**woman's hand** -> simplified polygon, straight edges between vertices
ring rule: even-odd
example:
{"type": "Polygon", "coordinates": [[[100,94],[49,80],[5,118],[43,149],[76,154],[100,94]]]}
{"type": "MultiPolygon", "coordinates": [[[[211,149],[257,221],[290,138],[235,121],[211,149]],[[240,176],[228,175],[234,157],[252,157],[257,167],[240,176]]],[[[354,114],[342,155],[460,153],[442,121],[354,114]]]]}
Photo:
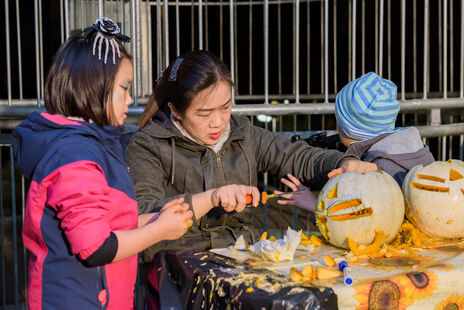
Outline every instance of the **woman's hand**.
{"type": "MultiPolygon", "coordinates": [[[[300,192],[281,196],[288,200],[278,200],[277,203],[284,205],[290,205],[310,212],[314,212],[316,202],[316,198],[309,188],[301,184],[301,183],[297,178],[290,174],[287,175],[289,180],[281,177],[281,182],[295,192],[298,191],[300,192]]],[[[273,192],[277,194],[283,193],[279,191],[273,192]]]]}
{"type": "Polygon", "coordinates": [[[246,206],[246,195],[252,195],[252,204],[255,208],[259,205],[260,199],[260,195],[259,190],[255,187],[248,186],[244,185],[238,185],[234,184],[220,187],[214,190],[211,194],[211,201],[214,206],[221,206],[228,212],[237,211],[235,212],[240,212],[244,210],[246,206]]]}
{"type": "Polygon", "coordinates": [[[189,205],[183,202],[183,198],[181,198],[172,200],[165,204],[159,213],[158,217],[152,225],[159,225],[161,229],[162,233],[161,240],[174,240],[179,238],[186,233],[188,229],[193,223],[192,219],[193,213],[189,209],[189,205]]]}
{"type": "Polygon", "coordinates": [[[334,169],[333,170],[329,172],[328,177],[331,178],[336,175],[351,171],[363,174],[370,171],[375,171],[378,169],[376,164],[368,162],[358,160],[354,159],[355,160],[349,160],[344,163],[340,168],[334,169]]]}

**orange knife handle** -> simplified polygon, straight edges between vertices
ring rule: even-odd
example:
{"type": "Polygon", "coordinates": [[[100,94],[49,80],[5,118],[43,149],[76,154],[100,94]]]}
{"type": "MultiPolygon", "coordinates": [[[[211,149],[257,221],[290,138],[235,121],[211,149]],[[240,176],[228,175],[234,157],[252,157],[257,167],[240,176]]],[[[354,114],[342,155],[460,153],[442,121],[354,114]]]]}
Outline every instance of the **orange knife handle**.
{"type": "MultiPolygon", "coordinates": [[[[261,201],[259,201],[263,204],[265,204],[267,200],[267,194],[266,192],[262,192],[261,195],[261,201]]],[[[253,200],[253,198],[251,194],[247,194],[246,197],[246,204],[251,204],[253,200]]]]}

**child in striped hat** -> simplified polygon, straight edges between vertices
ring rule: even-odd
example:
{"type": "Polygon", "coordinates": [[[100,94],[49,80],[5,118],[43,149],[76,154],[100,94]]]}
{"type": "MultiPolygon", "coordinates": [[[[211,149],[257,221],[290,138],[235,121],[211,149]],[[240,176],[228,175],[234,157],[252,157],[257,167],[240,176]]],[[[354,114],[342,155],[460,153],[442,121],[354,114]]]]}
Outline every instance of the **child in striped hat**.
{"type": "Polygon", "coordinates": [[[345,85],[336,98],[335,113],[339,135],[342,142],[348,149],[346,153],[356,155],[362,160],[377,164],[378,168],[392,175],[401,187],[405,176],[410,169],[419,164],[427,165],[435,160],[428,147],[423,145],[419,132],[416,127],[395,128],[395,123],[399,110],[400,105],[397,99],[397,87],[393,82],[382,78],[372,71],[345,85]]]}

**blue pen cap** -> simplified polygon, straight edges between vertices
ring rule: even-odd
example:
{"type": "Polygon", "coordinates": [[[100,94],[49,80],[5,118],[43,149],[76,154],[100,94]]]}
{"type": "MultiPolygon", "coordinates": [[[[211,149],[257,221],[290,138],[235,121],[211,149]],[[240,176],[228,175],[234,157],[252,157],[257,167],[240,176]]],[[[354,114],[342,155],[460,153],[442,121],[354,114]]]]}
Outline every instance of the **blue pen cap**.
{"type": "Polygon", "coordinates": [[[353,282],[352,278],[348,277],[345,277],[344,280],[345,285],[350,286],[354,283],[353,282]]]}
{"type": "Polygon", "coordinates": [[[339,270],[342,271],[343,271],[344,268],[349,266],[348,265],[348,264],[346,260],[342,260],[338,265],[339,270]]]}

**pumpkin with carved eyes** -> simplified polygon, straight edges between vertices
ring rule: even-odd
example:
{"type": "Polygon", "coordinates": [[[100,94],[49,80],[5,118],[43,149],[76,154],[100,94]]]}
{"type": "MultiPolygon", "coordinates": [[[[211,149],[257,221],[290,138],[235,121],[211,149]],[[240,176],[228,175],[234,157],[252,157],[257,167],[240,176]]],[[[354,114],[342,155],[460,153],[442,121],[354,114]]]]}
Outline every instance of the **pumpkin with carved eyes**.
{"type": "Polygon", "coordinates": [[[464,237],[464,162],[455,159],[446,161],[437,161],[426,166],[419,165],[412,168],[406,176],[403,185],[403,190],[406,208],[406,215],[409,220],[424,233],[432,237],[441,238],[457,238],[464,237]]]}
{"type": "Polygon", "coordinates": [[[362,245],[371,244],[376,236],[376,231],[383,232],[385,236],[385,243],[393,240],[399,230],[404,217],[404,199],[400,188],[394,179],[385,172],[378,170],[363,174],[348,172],[331,178],[324,186],[318,197],[315,215],[318,228],[327,241],[336,246],[348,249],[348,237],[354,243],[362,245]]]}

